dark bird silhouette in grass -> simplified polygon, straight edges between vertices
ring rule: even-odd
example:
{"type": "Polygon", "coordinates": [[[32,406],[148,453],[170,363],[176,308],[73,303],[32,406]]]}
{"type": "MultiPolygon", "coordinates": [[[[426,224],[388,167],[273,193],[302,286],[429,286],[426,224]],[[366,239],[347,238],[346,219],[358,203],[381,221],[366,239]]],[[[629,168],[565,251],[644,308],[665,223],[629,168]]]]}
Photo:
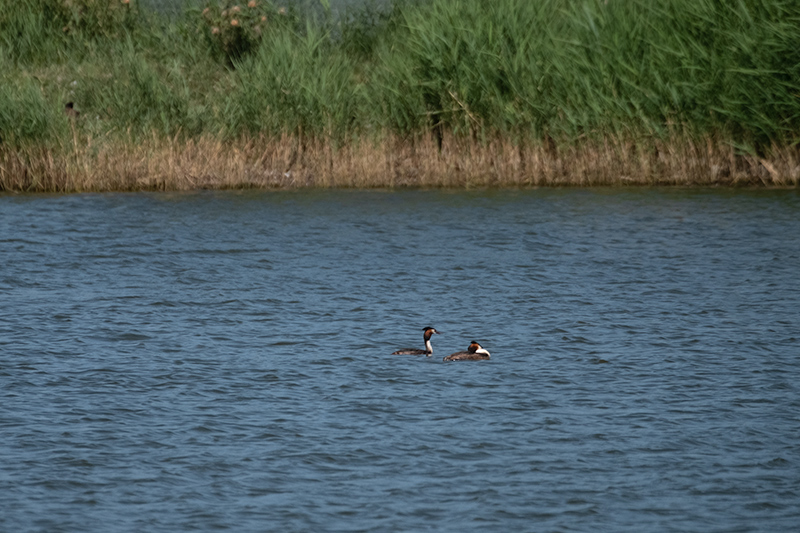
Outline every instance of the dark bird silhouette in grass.
{"type": "Polygon", "coordinates": [[[76,119],[80,116],[80,112],[75,109],[74,107],[74,103],[73,102],[69,102],[67,103],[66,103],[64,108],[64,112],[68,117],[72,119],[76,119]]]}

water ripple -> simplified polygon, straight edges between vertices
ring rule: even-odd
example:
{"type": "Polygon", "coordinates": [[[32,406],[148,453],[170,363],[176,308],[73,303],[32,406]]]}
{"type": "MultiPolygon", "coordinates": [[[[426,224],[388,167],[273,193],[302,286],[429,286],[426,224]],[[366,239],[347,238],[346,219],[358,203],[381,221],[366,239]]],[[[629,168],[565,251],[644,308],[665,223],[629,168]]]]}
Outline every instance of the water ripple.
{"type": "Polygon", "coordinates": [[[170,531],[219,529],[301,531],[790,531],[799,522],[800,455],[798,325],[800,294],[796,281],[800,239],[800,197],[794,192],[650,190],[333,192],[144,194],[0,197],[0,291],[4,309],[0,322],[0,531],[170,531]],[[492,351],[490,362],[444,364],[441,357],[463,348],[474,338],[492,351]],[[436,326],[433,358],[389,356],[398,347],[422,344],[421,327],[436,326]]]}

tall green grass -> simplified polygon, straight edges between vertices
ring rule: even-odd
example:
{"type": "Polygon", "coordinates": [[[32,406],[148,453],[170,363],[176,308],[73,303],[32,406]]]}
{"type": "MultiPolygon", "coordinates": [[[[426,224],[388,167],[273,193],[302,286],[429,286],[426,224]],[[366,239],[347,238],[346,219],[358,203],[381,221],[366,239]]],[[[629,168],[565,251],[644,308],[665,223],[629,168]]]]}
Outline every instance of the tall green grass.
{"type": "Polygon", "coordinates": [[[706,0],[547,1],[535,2],[501,0],[493,3],[443,1],[405,14],[406,23],[397,40],[396,57],[409,63],[414,72],[414,84],[426,106],[426,111],[456,130],[518,131],[525,135],[553,134],[570,140],[585,135],[629,134],[667,136],[685,128],[693,133],[716,134],[744,143],[792,142],[796,140],[800,100],[800,3],[780,0],[744,0],[733,2],[706,0]]]}
{"type": "MultiPolygon", "coordinates": [[[[24,79],[16,82],[6,81],[0,85],[0,149],[4,145],[16,146],[32,142],[41,142],[48,143],[67,133],[66,119],[52,108],[44,98],[38,85],[34,80],[24,79]]],[[[0,69],[4,65],[0,61],[0,69]]]]}
{"type": "Polygon", "coordinates": [[[231,75],[234,85],[226,100],[220,119],[224,126],[224,131],[231,137],[243,133],[277,136],[287,132],[315,136],[323,136],[341,140],[360,131],[359,117],[364,111],[364,84],[357,83],[353,63],[338,47],[332,46],[328,33],[311,25],[301,34],[287,31],[275,32],[266,36],[257,52],[237,63],[231,75]]]}
{"type": "Polygon", "coordinates": [[[497,0],[493,2],[466,0],[409,1],[331,16],[304,17],[268,2],[224,1],[186,10],[181,16],[169,18],[137,8],[135,0],[0,0],[0,137],[5,147],[34,143],[64,147],[74,143],[74,131],[93,138],[202,137],[230,138],[294,135],[343,143],[391,135],[413,138],[431,133],[481,141],[501,137],[536,143],[550,138],[560,145],[612,137],[632,139],[712,138],[754,153],[800,141],[800,3],[795,0],[497,0]],[[71,124],[61,115],[66,101],[74,101],[82,116],[71,124]]]}

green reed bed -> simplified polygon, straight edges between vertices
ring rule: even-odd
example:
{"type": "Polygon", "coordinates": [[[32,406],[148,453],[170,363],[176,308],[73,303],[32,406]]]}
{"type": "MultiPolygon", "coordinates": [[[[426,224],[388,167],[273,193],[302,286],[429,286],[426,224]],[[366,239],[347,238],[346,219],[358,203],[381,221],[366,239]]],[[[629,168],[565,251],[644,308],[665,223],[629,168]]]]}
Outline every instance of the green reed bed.
{"type": "MultiPolygon", "coordinates": [[[[541,173],[560,177],[546,183],[645,182],[798,184],[800,171],[800,4],[794,0],[583,0],[499,0],[490,4],[474,0],[407,1],[332,15],[326,3],[305,14],[260,0],[212,3],[168,17],[140,9],[133,0],[0,0],[0,189],[92,189],[91,177],[146,158],[163,160],[158,170],[137,164],[142,174],[124,187],[182,188],[197,182],[194,178],[171,186],[167,175],[146,177],[147,172],[180,172],[197,146],[212,146],[216,158],[229,159],[252,154],[235,169],[220,161],[191,162],[191,174],[213,187],[215,175],[240,169],[243,186],[352,185],[462,185],[467,167],[479,184],[542,184],[541,173]],[[369,181],[335,178],[332,168],[347,172],[372,165],[383,169],[369,181]],[[587,179],[587,162],[596,156],[607,177],[587,179]],[[423,168],[453,176],[418,178],[423,168]],[[81,114],[76,118],[63,111],[70,100],[81,114]],[[264,176],[300,175],[305,179],[276,180],[264,176]]],[[[119,187],[107,179],[95,188],[119,187]]],[[[218,186],[237,186],[228,176],[218,186]]]]}

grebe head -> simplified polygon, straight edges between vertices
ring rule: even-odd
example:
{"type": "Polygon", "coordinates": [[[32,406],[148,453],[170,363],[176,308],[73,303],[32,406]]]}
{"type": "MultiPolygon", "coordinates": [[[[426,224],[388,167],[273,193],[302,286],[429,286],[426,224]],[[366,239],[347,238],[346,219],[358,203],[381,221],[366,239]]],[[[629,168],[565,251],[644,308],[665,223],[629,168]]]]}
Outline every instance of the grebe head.
{"type": "Polygon", "coordinates": [[[469,346],[467,350],[468,353],[476,353],[485,355],[490,356],[490,353],[485,349],[476,341],[472,341],[469,346]]]}
{"type": "Polygon", "coordinates": [[[435,328],[431,327],[425,327],[427,328],[423,328],[424,334],[424,338],[426,341],[430,339],[433,334],[441,334],[435,328]]]}

